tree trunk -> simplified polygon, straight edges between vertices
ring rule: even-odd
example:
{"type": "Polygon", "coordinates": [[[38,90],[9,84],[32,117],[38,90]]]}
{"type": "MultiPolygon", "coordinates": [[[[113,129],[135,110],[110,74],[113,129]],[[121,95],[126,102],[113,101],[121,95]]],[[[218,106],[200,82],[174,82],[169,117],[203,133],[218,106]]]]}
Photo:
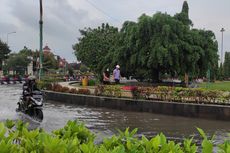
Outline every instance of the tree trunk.
{"type": "Polygon", "coordinates": [[[185,86],[188,87],[189,79],[189,77],[187,73],[186,72],[184,78],[185,82],[185,86]]]}
{"type": "Polygon", "coordinates": [[[159,73],[158,69],[153,69],[152,72],[152,82],[155,83],[159,83],[160,82],[159,77],[159,73]]]}

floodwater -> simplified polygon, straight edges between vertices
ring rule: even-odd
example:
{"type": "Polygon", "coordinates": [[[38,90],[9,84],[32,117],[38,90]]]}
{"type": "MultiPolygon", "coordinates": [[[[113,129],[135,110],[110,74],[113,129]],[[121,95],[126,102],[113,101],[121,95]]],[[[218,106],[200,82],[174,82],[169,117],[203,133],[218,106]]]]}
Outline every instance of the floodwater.
{"type": "Polygon", "coordinates": [[[16,112],[17,102],[22,92],[21,88],[23,87],[20,83],[15,85],[0,85],[0,121],[4,121],[7,119],[16,120],[20,119],[26,122],[30,122],[30,128],[42,128],[50,132],[53,130],[60,128],[64,126],[68,120],[78,120],[84,122],[87,127],[94,132],[97,136],[97,141],[100,142],[103,137],[107,137],[117,133],[117,129],[124,130],[128,127],[131,129],[138,128],[138,132],[137,136],[146,135],[147,137],[151,137],[161,132],[162,132],[170,139],[181,141],[184,137],[189,138],[193,136],[198,143],[200,139],[196,127],[202,128],[208,136],[216,135],[215,139],[215,143],[223,142],[223,139],[227,138],[228,133],[230,133],[230,122],[226,121],[220,121],[210,120],[179,117],[155,114],[150,113],[132,112],[123,111],[103,108],[97,108],[67,104],[59,102],[51,101],[45,101],[43,109],[44,118],[42,122],[35,121],[35,120],[25,114],[16,112]]]}

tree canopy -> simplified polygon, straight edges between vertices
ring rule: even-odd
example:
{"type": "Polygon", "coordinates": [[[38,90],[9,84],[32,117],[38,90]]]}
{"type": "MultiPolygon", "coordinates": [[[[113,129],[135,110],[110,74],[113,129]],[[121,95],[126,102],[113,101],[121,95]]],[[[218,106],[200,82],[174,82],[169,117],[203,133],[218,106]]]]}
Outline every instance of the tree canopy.
{"type": "Polygon", "coordinates": [[[230,79],[230,52],[225,52],[225,60],[223,66],[224,71],[223,69],[224,72],[224,77],[228,79],[230,79]]]}
{"type": "Polygon", "coordinates": [[[80,32],[82,36],[83,37],[79,38],[79,43],[76,43],[74,47],[76,56],[77,56],[79,60],[80,60],[92,70],[97,73],[101,73],[104,68],[110,64],[111,60],[108,56],[111,53],[115,51],[116,42],[118,37],[118,28],[113,27],[108,25],[109,24],[102,24],[102,26],[94,29],[89,28],[83,29],[85,30],[80,30],[80,32]]]}
{"type": "Polygon", "coordinates": [[[181,12],[171,16],[166,13],[161,13],[159,12],[151,16],[144,14],[139,17],[137,22],[125,21],[121,29],[118,32],[118,29],[107,24],[102,24],[102,26],[94,29],[88,28],[80,31],[82,36],[74,47],[77,58],[81,60],[85,64],[91,68],[91,70],[98,74],[105,68],[112,68],[117,64],[121,65],[121,72],[126,76],[134,75],[145,79],[149,79],[155,81],[159,81],[159,76],[166,73],[172,76],[183,76],[184,74],[188,74],[193,77],[205,76],[208,69],[213,72],[217,69],[218,54],[217,56],[218,46],[214,33],[208,30],[203,30],[192,28],[192,22],[189,18],[189,8],[187,3],[185,0],[181,12]]]}
{"type": "Polygon", "coordinates": [[[8,54],[12,51],[8,48],[10,47],[0,39],[0,70],[2,67],[2,61],[6,60],[8,56],[8,54]]]}

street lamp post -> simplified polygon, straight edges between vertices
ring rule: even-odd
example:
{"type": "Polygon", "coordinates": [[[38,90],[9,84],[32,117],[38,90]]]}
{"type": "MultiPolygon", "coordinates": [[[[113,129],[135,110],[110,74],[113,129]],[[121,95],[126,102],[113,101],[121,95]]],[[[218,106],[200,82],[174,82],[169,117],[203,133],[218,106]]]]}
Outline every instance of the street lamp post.
{"type": "Polygon", "coordinates": [[[39,22],[40,32],[40,63],[39,76],[39,80],[41,80],[41,77],[43,73],[43,52],[42,48],[43,44],[43,21],[42,16],[43,18],[43,13],[42,0],[40,0],[40,18],[39,22]]]}
{"type": "Polygon", "coordinates": [[[221,59],[220,63],[224,64],[223,63],[223,34],[225,30],[223,27],[220,31],[222,33],[222,37],[221,48],[221,59]]]}
{"type": "MultiPolygon", "coordinates": [[[[16,33],[16,31],[11,32],[7,33],[7,39],[6,43],[9,49],[8,40],[9,42],[9,35],[12,34],[16,33]]],[[[5,64],[4,58],[2,61],[2,70],[3,68],[3,67],[5,64]]],[[[4,74],[4,69],[3,72],[4,74]]]]}
{"type": "Polygon", "coordinates": [[[8,44],[8,39],[10,34],[17,33],[14,31],[12,32],[7,33],[7,46],[8,44]]]}

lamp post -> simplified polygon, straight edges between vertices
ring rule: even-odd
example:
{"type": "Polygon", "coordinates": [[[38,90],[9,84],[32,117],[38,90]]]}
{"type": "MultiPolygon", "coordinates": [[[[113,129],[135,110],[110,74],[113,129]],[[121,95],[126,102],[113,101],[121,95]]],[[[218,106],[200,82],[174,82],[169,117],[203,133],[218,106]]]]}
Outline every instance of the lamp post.
{"type": "Polygon", "coordinates": [[[12,32],[7,33],[7,46],[8,44],[8,39],[10,34],[13,34],[17,32],[14,31],[12,32]]]}
{"type": "Polygon", "coordinates": [[[223,63],[223,34],[225,30],[223,27],[220,31],[222,33],[222,37],[221,48],[221,59],[220,63],[224,64],[223,63]]]}
{"type": "Polygon", "coordinates": [[[40,32],[40,63],[39,76],[39,80],[41,80],[41,77],[43,73],[43,52],[42,48],[43,44],[43,21],[42,16],[43,18],[43,13],[42,0],[40,0],[40,18],[39,22],[40,32]]]}
{"type": "MultiPolygon", "coordinates": [[[[11,32],[7,33],[7,39],[6,43],[9,49],[8,41],[9,39],[9,35],[12,34],[16,33],[16,31],[11,32]]],[[[2,61],[2,70],[3,68],[3,67],[5,64],[4,58],[2,61]]],[[[3,73],[4,75],[4,71],[3,69],[3,73]]]]}

